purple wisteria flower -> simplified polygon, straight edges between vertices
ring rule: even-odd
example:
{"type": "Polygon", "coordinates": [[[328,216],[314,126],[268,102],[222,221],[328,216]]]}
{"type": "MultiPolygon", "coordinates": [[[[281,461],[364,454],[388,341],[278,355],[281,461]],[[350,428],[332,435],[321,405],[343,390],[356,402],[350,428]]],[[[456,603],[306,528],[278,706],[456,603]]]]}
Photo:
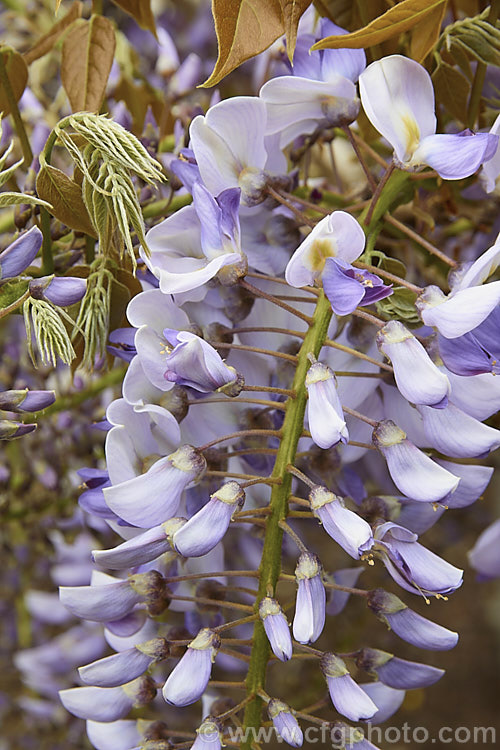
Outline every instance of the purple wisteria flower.
{"type": "Polygon", "coordinates": [[[389,687],[401,690],[428,687],[438,681],[444,674],[444,670],[428,665],[401,659],[388,652],[370,648],[364,648],[358,653],[357,662],[358,667],[372,674],[376,675],[381,682],[389,687]]]}
{"type": "Polygon", "coordinates": [[[189,705],[195,702],[201,697],[207,686],[210,676],[214,659],[220,646],[220,637],[213,631],[208,628],[203,628],[189,645],[184,655],[169,676],[163,687],[163,697],[167,703],[180,707],[189,705]]]}
{"type": "Polygon", "coordinates": [[[153,662],[164,660],[169,654],[169,647],[167,641],[163,638],[156,638],[151,640],[81,667],[78,671],[83,682],[89,685],[104,687],[114,687],[122,685],[141,676],[153,662]]]}
{"type": "Polygon", "coordinates": [[[373,549],[379,552],[388,571],[393,578],[402,588],[413,593],[425,595],[445,595],[451,593],[461,586],[463,579],[463,571],[455,567],[432,552],[418,542],[418,535],[393,522],[386,522],[376,527],[374,534],[375,544],[373,549]]]}
{"type": "Polygon", "coordinates": [[[329,491],[325,487],[317,486],[310,491],[309,499],[313,513],[319,520],[328,534],[347,552],[355,559],[358,559],[372,547],[373,541],[372,531],[370,525],[356,513],[346,508],[342,498],[329,491]]]}
{"type": "Polygon", "coordinates": [[[244,273],[247,266],[246,258],[241,249],[239,214],[240,188],[223,189],[215,198],[203,184],[197,182],[193,187],[193,203],[181,209],[149,230],[146,237],[151,253],[150,257],[142,250],[141,256],[150,270],[159,280],[161,291],[165,294],[177,294],[197,289],[220,273],[228,274],[231,282],[244,273]]]}
{"type": "Polygon", "coordinates": [[[447,470],[440,466],[408,440],[404,431],[390,420],[382,420],[373,431],[372,441],[386,459],[389,472],[398,489],[413,500],[425,502],[439,502],[455,491],[461,480],[447,470]]]}
{"type": "Polygon", "coordinates": [[[208,716],[196,731],[197,735],[196,739],[191,748],[191,750],[221,750],[222,744],[222,725],[216,718],[208,716]]]}
{"type": "Polygon", "coordinates": [[[367,600],[369,608],[402,639],[420,648],[432,650],[447,650],[455,647],[458,641],[458,634],[425,618],[407,607],[398,597],[380,588],[370,592],[367,600]]]}
{"type": "Polygon", "coordinates": [[[348,443],[349,436],[340,401],[337,391],[336,379],[332,370],[326,365],[320,362],[313,361],[307,373],[305,383],[308,395],[308,402],[307,409],[309,427],[314,443],[321,448],[326,449],[331,447],[339,442],[348,443]]]}
{"type": "Polygon", "coordinates": [[[176,551],[185,557],[199,557],[205,555],[217,545],[223,538],[235,513],[242,508],[245,500],[245,492],[236,481],[229,481],[218,490],[210,496],[210,500],[182,526],[174,532],[172,539],[173,545],[176,551]]]}
{"type": "Polygon", "coordinates": [[[165,553],[173,551],[172,537],[175,532],[186,523],[186,519],[174,517],[162,524],[151,528],[146,531],[127,540],[113,548],[106,550],[93,550],[92,555],[96,563],[102,568],[121,569],[138,566],[156,559],[165,553]]]}
{"type": "Polygon", "coordinates": [[[320,667],[326,679],[332,702],[339,713],[354,721],[362,719],[369,719],[377,713],[377,707],[368,695],[352,678],[343,660],[334,654],[326,652],[321,658],[320,667]]]}
{"type": "Polygon", "coordinates": [[[90,686],[72,688],[60,691],[59,695],[62,703],[68,711],[79,718],[88,719],[99,722],[113,722],[126,716],[133,707],[139,708],[148,704],[154,699],[156,692],[153,680],[149,677],[140,677],[123,686],[111,688],[105,688],[90,686]]]}
{"type": "Polygon", "coordinates": [[[85,294],[87,284],[86,279],[82,278],[65,276],[61,277],[56,277],[54,275],[31,280],[29,284],[29,290],[32,297],[50,302],[55,305],[63,307],[72,305],[80,301],[85,294]]]}
{"type": "Polygon", "coordinates": [[[244,205],[251,206],[258,204],[264,199],[269,174],[286,174],[286,160],[280,150],[276,148],[276,138],[266,140],[267,115],[265,103],[257,97],[239,96],[218,103],[211,107],[205,116],[199,115],[192,122],[190,128],[190,143],[203,182],[212,195],[216,195],[229,188],[239,188],[241,192],[241,201],[244,205]]]}
{"type": "Polygon", "coordinates": [[[233,367],[226,365],[216,350],[204,340],[192,333],[185,331],[177,331],[170,329],[164,329],[164,337],[173,350],[163,359],[166,366],[164,376],[167,381],[183,386],[187,386],[204,393],[221,390],[228,395],[238,395],[244,382],[233,367]]]}
{"type": "Polygon", "coordinates": [[[267,133],[280,133],[280,147],[285,147],[299,135],[312,133],[318,129],[342,126],[354,121],[358,113],[360,104],[356,91],[355,83],[366,64],[366,57],[363,49],[347,49],[311,51],[310,47],[318,40],[326,36],[348,33],[327,19],[321,19],[317,34],[299,34],[289,75],[276,77],[266,83],[260,91],[259,96],[265,102],[267,110],[267,133]]]}
{"type": "Polygon", "coordinates": [[[365,246],[365,235],[359,223],[349,214],[343,211],[335,211],[320,220],[296,250],[286,267],[285,276],[288,283],[295,288],[313,284],[319,281],[323,274],[327,258],[338,258],[348,263],[357,259],[363,251],[365,246]]]}
{"type": "Polygon", "coordinates": [[[107,622],[120,620],[128,615],[135,609],[136,605],[145,604],[152,611],[162,611],[168,605],[168,593],[164,584],[163,578],[159,572],[153,570],[145,573],[138,573],[124,580],[119,580],[109,576],[104,576],[106,582],[87,586],[60,586],[60,599],[62,604],[74,615],[83,619],[100,622],[107,622]]]}
{"type": "Polygon", "coordinates": [[[50,390],[28,390],[27,388],[22,390],[12,390],[0,392],[0,410],[15,412],[27,412],[31,413],[43,410],[51,405],[55,402],[55,392],[50,390]]]}
{"type": "Polygon", "coordinates": [[[469,553],[469,561],[472,567],[478,572],[480,579],[486,580],[500,576],[500,520],[496,520],[481,533],[474,546],[469,553]]]}
{"type": "Polygon", "coordinates": [[[398,167],[412,171],[427,165],[434,169],[444,179],[461,179],[473,174],[483,163],[494,157],[499,137],[493,134],[477,133],[468,130],[457,134],[436,134],[436,122],[433,84],[430,76],[422,65],[400,55],[391,55],[371,63],[361,75],[359,81],[361,101],[369,120],[394,148],[394,160],[398,167]]]}
{"type": "Polygon", "coordinates": [[[406,694],[405,690],[396,689],[388,686],[379,681],[375,681],[368,683],[360,683],[359,685],[377,706],[378,710],[369,720],[371,724],[378,724],[382,723],[395,714],[402,704],[406,694]]]}
{"type": "Polygon", "coordinates": [[[29,230],[21,234],[16,240],[0,253],[0,279],[14,278],[23,272],[30,265],[37,255],[41,247],[43,239],[42,233],[38,227],[34,226],[29,230]]]}
{"type": "Polygon", "coordinates": [[[298,723],[289,706],[280,699],[272,698],[267,705],[267,712],[280,738],[293,747],[301,747],[303,743],[303,734],[298,723]]]}
{"type": "Polygon", "coordinates": [[[274,599],[270,597],[264,597],[259,604],[259,616],[262,622],[272,650],[276,657],[281,661],[288,661],[292,656],[292,644],[288,622],[278,602],[274,599]]]}
{"type": "Polygon", "coordinates": [[[133,525],[143,528],[151,528],[174,516],[179,506],[182,494],[186,487],[200,478],[206,469],[206,462],[202,454],[190,445],[184,445],[172,454],[156,461],[146,473],[104,489],[106,503],[116,515],[133,525]]]}
{"type": "Polygon", "coordinates": [[[314,553],[304,552],[300,556],[296,567],[295,574],[298,587],[295,614],[293,622],[293,634],[295,639],[303,644],[316,641],[322,633],[325,624],[326,606],[326,596],[324,586],[321,579],[322,567],[318,558],[314,553]]]}
{"type": "Polygon", "coordinates": [[[377,333],[377,344],[379,349],[392,363],[396,384],[401,394],[409,401],[414,404],[421,404],[438,408],[446,407],[451,388],[449,380],[445,374],[434,364],[423,346],[411,332],[399,321],[390,321],[377,333]]]}
{"type": "Polygon", "coordinates": [[[325,262],[322,278],[324,291],[331,304],[334,313],[340,316],[351,314],[359,306],[367,306],[387,297],[393,293],[391,286],[386,286],[380,278],[374,274],[364,270],[356,268],[340,258],[328,257],[325,262]]]}

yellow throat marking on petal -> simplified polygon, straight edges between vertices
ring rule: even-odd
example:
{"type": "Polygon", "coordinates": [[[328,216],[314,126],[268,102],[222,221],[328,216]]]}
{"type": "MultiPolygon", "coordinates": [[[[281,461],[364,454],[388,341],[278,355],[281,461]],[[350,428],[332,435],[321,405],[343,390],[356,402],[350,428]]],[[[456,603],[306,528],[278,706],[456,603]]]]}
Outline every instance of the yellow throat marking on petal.
{"type": "Polygon", "coordinates": [[[420,141],[420,130],[416,120],[411,113],[407,113],[401,116],[404,128],[406,141],[406,151],[409,160],[417,148],[420,141]]]}
{"type": "Polygon", "coordinates": [[[312,244],[307,254],[308,268],[319,275],[322,273],[325,262],[328,257],[336,257],[336,248],[334,243],[331,238],[317,238],[312,244]]]}

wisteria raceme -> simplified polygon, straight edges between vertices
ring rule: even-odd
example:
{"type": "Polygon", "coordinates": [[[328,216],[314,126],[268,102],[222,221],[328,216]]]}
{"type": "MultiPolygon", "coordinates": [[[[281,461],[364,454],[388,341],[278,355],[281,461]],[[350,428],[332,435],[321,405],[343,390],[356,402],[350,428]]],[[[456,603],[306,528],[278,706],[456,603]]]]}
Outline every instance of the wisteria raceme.
{"type": "MultiPolygon", "coordinates": [[[[461,32],[462,3],[458,2],[450,32],[436,28],[437,44],[417,61],[399,53],[380,57],[384,44],[370,43],[370,65],[363,49],[334,47],[348,31],[319,16],[322,6],[305,8],[295,31],[232,74],[236,85],[208,93],[200,86],[211,47],[205,8],[189,27],[183,8],[166,10],[159,24],[129,8],[115,62],[112,56],[90,61],[103,75],[103,91],[77,101],[68,84],[75,33],[88,28],[115,37],[115,28],[97,2],[90,18],[64,21],[62,86],[70,98],[53,130],[39,134],[31,111],[45,87],[5,99],[16,127],[25,119],[36,154],[18,131],[23,158],[14,164],[9,144],[0,158],[0,185],[22,179],[25,193],[0,197],[15,208],[0,239],[0,317],[22,311],[32,360],[44,364],[38,372],[23,365],[14,315],[0,397],[0,439],[45,440],[44,453],[51,453],[49,421],[57,426],[58,470],[71,478],[64,487],[9,445],[0,473],[16,494],[27,486],[37,513],[45,485],[58,498],[39,528],[56,527],[54,564],[42,561],[39,574],[59,587],[59,598],[41,582],[13,607],[24,642],[14,659],[27,688],[71,714],[96,750],[211,750],[264,747],[262,729],[295,748],[308,745],[306,724],[340,734],[344,749],[377,750],[358,723],[380,724],[398,712],[407,691],[429,689],[444,676],[439,653],[456,647],[461,631],[443,602],[453,595],[460,601],[466,556],[481,580],[500,576],[499,527],[473,510],[494,475],[491,456],[499,446],[500,246],[495,208],[500,126],[481,98],[483,57],[470,77],[449,39],[461,32]],[[458,118],[459,100],[442,97],[444,75],[465,79],[469,112],[458,118]],[[72,414],[79,406],[85,423],[75,431],[72,414]],[[45,628],[68,630],[43,643],[45,628]],[[36,623],[26,628],[25,610],[36,623]]],[[[12,537],[21,561],[38,550],[20,525],[12,537]]],[[[6,503],[9,524],[28,515],[18,501],[6,503]]],[[[11,72],[7,47],[0,57],[0,89],[11,72]]],[[[47,707],[26,697],[25,710],[43,714],[47,707]]],[[[416,55],[414,36],[397,49],[416,55]]],[[[37,59],[41,48],[33,45],[23,57],[37,59]]],[[[472,19],[483,34],[489,17],[472,19]]]]}

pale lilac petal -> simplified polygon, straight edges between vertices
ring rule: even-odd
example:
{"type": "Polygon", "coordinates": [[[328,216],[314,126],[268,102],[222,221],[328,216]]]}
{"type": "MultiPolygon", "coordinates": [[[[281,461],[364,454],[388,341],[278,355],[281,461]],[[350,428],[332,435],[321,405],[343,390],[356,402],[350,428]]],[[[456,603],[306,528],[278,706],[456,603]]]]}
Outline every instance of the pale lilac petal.
{"type": "Polygon", "coordinates": [[[356,100],[356,89],[353,83],[342,75],[335,74],[328,82],[295,76],[281,76],[268,81],[262,88],[259,95],[267,106],[267,119],[266,132],[270,134],[281,133],[280,146],[285,147],[299,135],[312,133],[321,123],[347,113],[356,100]]]}
{"type": "Polygon", "coordinates": [[[117,581],[119,582],[101,585],[70,587],[60,587],[60,602],[74,615],[83,619],[104,622],[120,619],[125,616],[141,601],[141,597],[131,586],[129,580],[117,581]]]}
{"type": "Polygon", "coordinates": [[[493,467],[484,466],[469,464],[456,464],[439,458],[435,461],[452,473],[460,478],[460,482],[457,488],[450,496],[445,498],[443,501],[449,508],[459,508],[468,506],[477,500],[482,494],[488,485],[492,477],[494,471],[493,467]]]}
{"type": "Polygon", "coordinates": [[[334,211],[319,222],[301,244],[288,263],[285,273],[286,280],[292,286],[299,287],[312,284],[321,276],[326,258],[331,257],[337,257],[349,263],[357,259],[363,251],[365,244],[365,235],[359,223],[349,214],[343,211],[334,211]]]}
{"type": "Polygon", "coordinates": [[[88,720],[86,725],[87,735],[90,742],[96,750],[131,750],[136,747],[141,743],[143,738],[137,728],[137,724],[136,720],[122,720],[104,723],[88,720]]]}
{"type": "Polygon", "coordinates": [[[233,504],[228,504],[212,497],[207,504],[200,509],[192,518],[173,535],[173,543],[177,552],[185,557],[200,557],[206,554],[220,542],[228,529],[233,513],[238,508],[233,504]]]}
{"type": "Polygon", "coordinates": [[[491,372],[487,372],[469,376],[462,376],[449,372],[448,377],[451,384],[451,399],[454,404],[468,414],[482,421],[496,413],[500,408],[500,378],[491,372]]]}
{"type": "MultiPolygon", "coordinates": [[[[500,148],[498,145],[493,157],[483,164],[480,174],[480,178],[486,192],[491,193],[495,188],[497,179],[500,172],[500,148]]],[[[500,135],[500,114],[495,121],[489,132],[496,135],[500,135]]]]}
{"type": "Polygon", "coordinates": [[[84,683],[95,686],[104,687],[114,687],[122,685],[135,679],[144,673],[151,663],[153,658],[134,648],[103,658],[79,668],[79,674],[84,683]]]}
{"type": "Polygon", "coordinates": [[[106,550],[93,550],[92,554],[95,561],[101,568],[118,569],[123,569],[137,566],[155,559],[170,549],[170,545],[162,526],[160,525],[147,530],[147,531],[132,538],[113,548],[106,550]]]}
{"type": "Polygon", "coordinates": [[[90,687],[78,687],[59,691],[60,701],[68,711],[79,718],[90,719],[100,722],[113,722],[126,716],[132,707],[134,700],[132,696],[127,694],[121,687],[109,688],[90,687]]]}
{"type": "Polygon", "coordinates": [[[23,233],[4,250],[0,254],[0,277],[2,279],[15,277],[22,273],[32,262],[38,253],[42,244],[43,237],[41,231],[37,226],[33,226],[31,229],[23,233]]]}
{"type": "MultiPolygon", "coordinates": [[[[456,489],[460,480],[435,462],[405,438],[405,433],[389,420],[385,420],[378,425],[373,434],[374,442],[386,459],[389,472],[395,484],[402,493],[413,500],[425,502],[438,502],[456,489]]],[[[441,410],[431,410],[437,412],[441,410]]]]}
{"type": "Polygon", "coordinates": [[[500,280],[483,285],[460,290],[447,298],[433,290],[437,288],[429,287],[419,299],[423,304],[419,308],[422,320],[425,324],[436,328],[444,337],[453,339],[461,336],[479,326],[497,306],[500,302],[500,280]],[[434,297],[432,306],[427,306],[425,299],[431,295],[434,297]],[[428,293],[428,289],[433,291],[428,293]]]}
{"type": "Polygon", "coordinates": [[[324,271],[322,278],[324,291],[331,304],[334,313],[341,316],[351,314],[361,302],[365,295],[365,290],[362,284],[358,280],[343,273],[342,268],[334,258],[327,258],[325,262],[324,271]]]}
{"type": "Polygon", "coordinates": [[[462,411],[450,402],[445,409],[433,409],[424,405],[417,407],[422,416],[424,428],[432,447],[449,456],[463,458],[482,456],[494,450],[500,446],[500,431],[494,428],[484,424],[462,411]]]}
{"type": "Polygon", "coordinates": [[[370,698],[378,708],[377,712],[370,718],[370,723],[375,724],[379,724],[384,722],[392,716],[400,707],[405,697],[405,691],[392,688],[378,681],[367,683],[361,683],[359,685],[370,698]]]}
{"type": "Polygon", "coordinates": [[[360,94],[363,107],[370,121],[394,148],[397,159],[402,163],[408,162],[422,139],[436,132],[436,120],[434,112],[434,91],[430,76],[423,66],[412,60],[398,55],[392,55],[383,58],[369,65],[359,78],[360,94]]]}
{"type": "Polygon", "coordinates": [[[485,578],[494,578],[500,576],[500,518],[484,530],[469,553],[469,561],[472,567],[485,578]]]}
{"type": "Polygon", "coordinates": [[[500,234],[493,245],[483,253],[466,269],[464,273],[452,276],[450,280],[452,292],[454,293],[462,289],[481,284],[488,279],[491,274],[496,270],[500,262],[500,234]]]}
{"type": "Polygon", "coordinates": [[[428,687],[436,683],[444,674],[444,670],[432,666],[404,660],[397,657],[393,657],[376,669],[380,681],[392,688],[405,690],[410,689],[428,687]]]}
{"type": "Polygon", "coordinates": [[[422,649],[435,650],[448,650],[455,647],[458,641],[458,633],[454,632],[427,619],[407,607],[395,613],[385,615],[388,623],[393,631],[404,640],[422,649]]]}
{"type": "Polygon", "coordinates": [[[377,343],[380,351],[385,354],[392,363],[394,370],[394,375],[398,389],[405,399],[412,403],[441,407],[446,399],[450,392],[450,383],[445,373],[439,370],[430,358],[423,346],[403,324],[397,321],[390,321],[377,333],[377,343]]]}
{"type": "MultiPolygon", "coordinates": [[[[239,96],[224,100],[209,109],[206,116],[206,123],[223,138],[240,164],[247,166],[263,168],[267,159],[267,155],[263,141],[266,124],[266,109],[264,104],[258,97],[244,96],[239,96]]],[[[200,171],[203,177],[203,172],[200,166],[200,171]]]]}
{"type": "Polygon", "coordinates": [[[210,650],[204,650],[188,648],[186,652],[169,676],[163,688],[163,696],[166,702],[172,705],[183,707],[196,702],[204,692],[210,678],[212,667],[212,656],[210,650]]]}
{"type": "Polygon", "coordinates": [[[414,164],[425,164],[431,167],[444,179],[452,180],[465,178],[473,174],[489,157],[489,153],[494,152],[498,141],[498,136],[482,133],[470,134],[472,135],[450,134],[442,134],[430,135],[422,139],[413,157],[414,164]]]}

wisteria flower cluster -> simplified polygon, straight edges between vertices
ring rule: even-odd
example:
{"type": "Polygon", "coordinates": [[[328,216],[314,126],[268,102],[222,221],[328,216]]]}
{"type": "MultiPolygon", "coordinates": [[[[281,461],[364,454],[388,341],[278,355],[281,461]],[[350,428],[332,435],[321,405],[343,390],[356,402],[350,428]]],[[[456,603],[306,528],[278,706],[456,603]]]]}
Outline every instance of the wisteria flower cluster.
{"type": "MultiPolygon", "coordinates": [[[[32,590],[27,607],[42,624],[62,628],[54,639],[15,654],[24,681],[49,705],[59,699],[68,713],[85,721],[88,740],[96,750],[256,748],[267,728],[292,747],[306,746],[305,726],[325,725],[346,750],[371,750],[362,727],[384,722],[400,708],[407,692],[432,686],[445,675],[430,653],[454,649],[460,634],[440,624],[440,605],[462,586],[464,561],[436,553],[422,536],[440,520],[478,501],[493,477],[488,456],[500,446],[500,432],[491,420],[499,408],[500,237],[477,233],[471,252],[434,245],[410,210],[467,191],[492,189],[497,176],[498,127],[482,133],[443,122],[436,109],[433,79],[422,64],[403,54],[389,54],[368,64],[363,48],[309,49],[319,40],[348,32],[309,10],[301,18],[295,50],[265,53],[268,80],[252,95],[213,97],[202,110],[185,94],[198,82],[202,61],[196,54],[180,64],[175,43],[164,28],[158,36],[154,79],[167,80],[176,139],[167,140],[153,105],[139,141],[118,92],[109,117],[89,112],[67,115],[54,128],[32,164],[41,203],[0,254],[1,291],[17,279],[22,293],[1,314],[23,310],[30,352],[47,368],[57,361],[87,368],[88,383],[102,382],[100,433],[105,452],[77,468],[82,491],[72,518],[73,545],[53,534],[56,553],[51,574],[60,595],[32,590]],[[71,243],[85,233],[84,246],[68,260],[64,275],[47,271],[48,178],[55,179],[57,159],[74,161],[79,218],[71,230],[71,243]],[[357,162],[361,177],[354,193],[343,188],[339,142],[357,162]],[[410,660],[399,655],[402,641],[424,652],[410,660]],[[322,157],[327,150],[339,164],[332,173],[322,157]],[[360,622],[346,638],[339,633],[358,616],[360,622]],[[311,176],[306,169],[312,154],[321,155],[311,176]],[[380,135],[365,143],[366,122],[380,135]]],[[[21,438],[37,425],[17,421],[16,415],[58,408],[55,391],[14,386],[0,393],[1,439],[21,438]]],[[[470,564],[484,577],[500,576],[498,521],[484,532],[470,553],[470,564]]]]}

